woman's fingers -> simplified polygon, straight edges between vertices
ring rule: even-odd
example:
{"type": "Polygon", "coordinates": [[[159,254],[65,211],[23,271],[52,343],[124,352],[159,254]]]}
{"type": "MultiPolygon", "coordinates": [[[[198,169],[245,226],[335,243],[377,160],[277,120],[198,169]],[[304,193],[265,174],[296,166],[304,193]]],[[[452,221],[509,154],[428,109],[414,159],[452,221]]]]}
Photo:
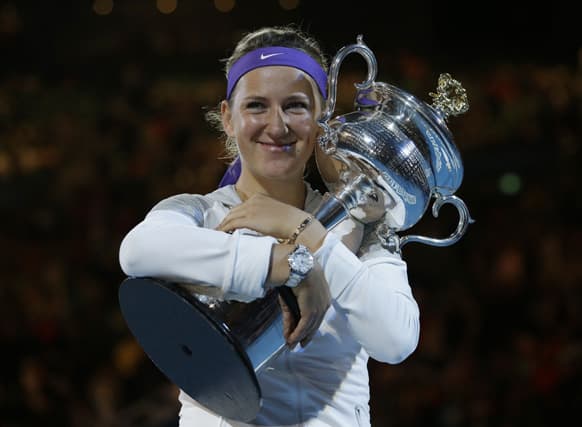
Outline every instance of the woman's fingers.
{"type": "Polygon", "coordinates": [[[243,228],[243,225],[248,221],[246,220],[247,216],[243,209],[237,209],[240,207],[232,208],[222,221],[216,228],[217,231],[231,232],[239,228],[243,228]]]}
{"type": "Polygon", "coordinates": [[[309,316],[302,315],[300,321],[288,337],[287,342],[290,347],[294,347],[297,343],[301,342],[303,347],[307,344],[316,332],[321,322],[317,320],[320,317],[313,314],[309,316]]]}
{"type": "Polygon", "coordinates": [[[290,236],[298,225],[303,221],[308,214],[299,209],[271,198],[262,194],[255,194],[245,202],[232,208],[222,221],[216,228],[218,231],[230,232],[242,228],[252,229],[262,234],[272,236],[278,238],[285,238],[290,236]]]}
{"type": "Polygon", "coordinates": [[[288,306],[285,302],[283,298],[279,295],[279,301],[281,308],[282,312],[283,328],[283,335],[286,341],[289,342],[288,338],[292,331],[296,328],[297,324],[295,317],[288,306]]]}
{"type": "Polygon", "coordinates": [[[290,346],[293,346],[300,342],[304,346],[309,343],[319,328],[323,320],[331,302],[331,298],[326,280],[323,274],[323,270],[316,264],[306,279],[295,288],[293,290],[297,298],[301,317],[297,325],[289,335],[287,341],[290,346]]]}
{"type": "Polygon", "coordinates": [[[306,347],[313,338],[319,329],[319,327],[321,324],[324,318],[325,312],[321,313],[318,317],[317,316],[313,322],[312,327],[309,328],[310,332],[306,334],[304,338],[300,340],[301,345],[302,347],[306,347]]]}

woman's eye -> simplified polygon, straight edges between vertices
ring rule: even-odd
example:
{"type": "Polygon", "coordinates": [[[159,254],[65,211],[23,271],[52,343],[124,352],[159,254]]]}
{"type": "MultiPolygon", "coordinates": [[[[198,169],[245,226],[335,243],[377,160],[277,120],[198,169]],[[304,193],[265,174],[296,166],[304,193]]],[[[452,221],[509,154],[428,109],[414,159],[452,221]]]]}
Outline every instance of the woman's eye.
{"type": "Polygon", "coordinates": [[[246,108],[249,109],[262,109],[265,107],[263,103],[259,101],[250,101],[246,104],[246,108]]]}
{"type": "Polygon", "coordinates": [[[302,101],[294,101],[292,102],[291,102],[286,105],[286,109],[295,110],[303,110],[308,109],[308,104],[302,101]]]}

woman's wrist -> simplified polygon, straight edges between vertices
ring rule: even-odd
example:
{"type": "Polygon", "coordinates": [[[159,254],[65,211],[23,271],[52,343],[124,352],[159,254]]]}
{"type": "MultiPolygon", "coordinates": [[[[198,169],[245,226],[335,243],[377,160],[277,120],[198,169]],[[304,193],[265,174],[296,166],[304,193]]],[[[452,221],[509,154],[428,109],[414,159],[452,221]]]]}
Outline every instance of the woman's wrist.
{"type": "Polygon", "coordinates": [[[290,244],[295,244],[297,239],[302,232],[309,226],[314,219],[313,215],[309,214],[302,220],[291,234],[289,238],[283,239],[278,239],[279,243],[290,244]]]}
{"type": "Polygon", "coordinates": [[[305,246],[313,253],[320,248],[327,233],[327,229],[312,215],[310,214],[302,220],[291,234],[289,238],[278,238],[278,244],[285,244],[290,245],[301,244],[305,246]]]}
{"type": "Polygon", "coordinates": [[[281,286],[285,283],[289,276],[288,256],[296,245],[282,244],[278,244],[273,244],[272,249],[270,267],[265,287],[276,287],[281,286]]]}
{"type": "Polygon", "coordinates": [[[297,237],[295,243],[304,245],[314,254],[321,246],[328,232],[326,228],[317,220],[313,219],[309,224],[297,237]]]}
{"type": "Polygon", "coordinates": [[[289,270],[288,257],[295,247],[300,244],[306,246],[313,255],[322,245],[328,232],[319,221],[314,220],[305,228],[304,232],[300,233],[294,244],[284,243],[273,244],[269,271],[265,287],[275,287],[282,286],[287,280],[289,276],[289,270]]]}

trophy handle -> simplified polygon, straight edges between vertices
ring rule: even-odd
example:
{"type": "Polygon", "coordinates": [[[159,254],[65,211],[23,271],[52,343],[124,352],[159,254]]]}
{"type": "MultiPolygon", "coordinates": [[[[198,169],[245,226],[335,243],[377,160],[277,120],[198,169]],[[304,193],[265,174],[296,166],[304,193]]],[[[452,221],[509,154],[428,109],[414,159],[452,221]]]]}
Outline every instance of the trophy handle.
{"type": "Polygon", "coordinates": [[[453,195],[443,196],[438,193],[432,207],[432,214],[437,219],[440,208],[447,203],[454,205],[459,214],[459,221],[455,231],[449,237],[441,239],[426,237],[418,235],[411,235],[399,237],[394,229],[390,228],[384,223],[378,226],[376,232],[383,246],[391,252],[401,253],[401,249],[405,244],[413,242],[421,243],[432,246],[444,247],[449,246],[457,242],[465,234],[468,225],[475,222],[470,215],[467,207],[461,198],[453,195]]]}
{"type": "Polygon", "coordinates": [[[323,135],[319,137],[318,142],[326,154],[334,154],[337,143],[337,136],[327,123],[331,118],[336,107],[337,91],[337,82],[340,65],[346,56],[351,53],[356,52],[362,55],[366,61],[368,68],[367,79],[361,83],[355,83],[355,87],[359,90],[367,89],[373,86],[377,72],[377,62],[373,53],[363,41],[363,35],[357,35],[357,43],[345,46],[338,51],[334,57],[329,69],[328,80],[328,98],[322,115],[318,121],[319,126],[323,129],[323,135]]]}

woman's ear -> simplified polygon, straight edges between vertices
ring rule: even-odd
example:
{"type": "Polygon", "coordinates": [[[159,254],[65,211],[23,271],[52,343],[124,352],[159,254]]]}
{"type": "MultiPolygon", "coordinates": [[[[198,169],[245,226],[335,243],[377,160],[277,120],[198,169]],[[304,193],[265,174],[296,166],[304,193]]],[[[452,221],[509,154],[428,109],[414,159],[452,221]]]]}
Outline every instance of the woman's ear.
{"type": "Polygon", "coordinates": [[[220,106],[222,121],[224,131],[228,137],[234,137],[234,132],[232,124],[232,115],[230,107],[228,101],[223,100],[220,106]]]}

